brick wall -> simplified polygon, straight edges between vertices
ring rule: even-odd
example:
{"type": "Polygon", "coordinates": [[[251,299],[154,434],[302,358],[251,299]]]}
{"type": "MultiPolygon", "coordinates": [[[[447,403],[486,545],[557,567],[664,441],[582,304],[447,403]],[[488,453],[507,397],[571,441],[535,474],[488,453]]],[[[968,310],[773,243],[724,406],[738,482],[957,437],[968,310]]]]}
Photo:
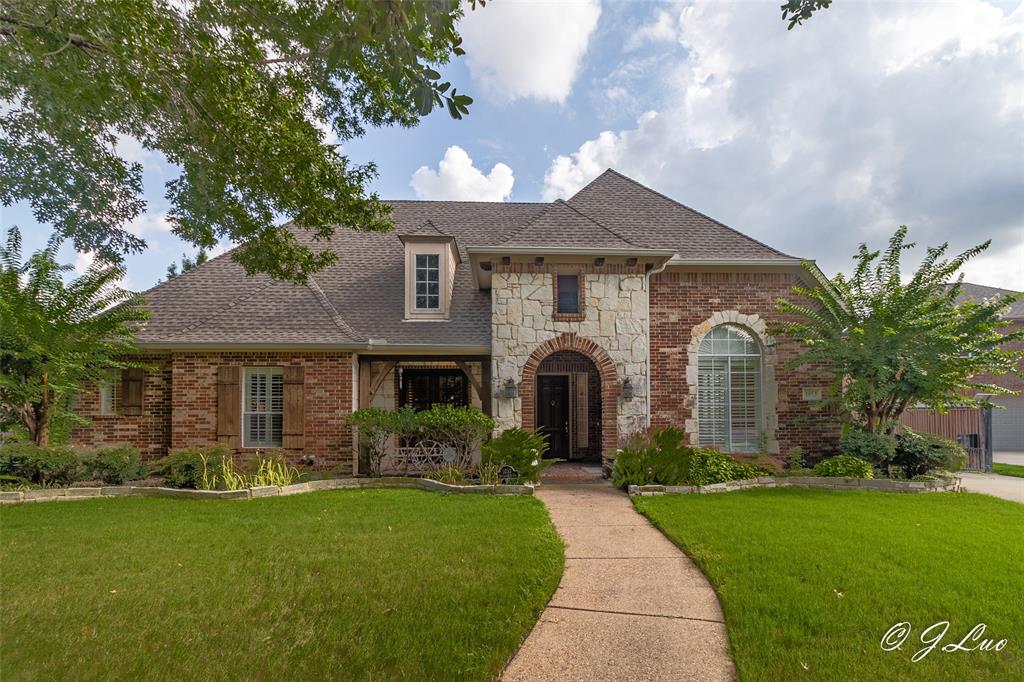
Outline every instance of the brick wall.
{"type": "MultiPolygon", "coordinates": [[[[209,445],[217,441],[217,368],[222,365],[251,366],[304,365],[304,397],[305,401],[304,448],[285,453],[293,462],[304,454],[316,455],[316,466],[330,468],[341,465],[343,474],[351,465],[352,433],[344,421],[351,410],[352,390],[352,354],[347,352],[188,352],[159,357],[159,371],[145,373],[143,415],[138,417],[117,416],[99,417],[97,397],[92,395],[82,396],[79,402],[79,413],[93,420],[91,425],[75,429],[72,436],[74,443],[89,446],[104,443],[129,443],[139,448],[145,458],[160,457],[170,449],[209,445]]],[[[250,453],[250,449],[239,449],[239,453],[250,453]]]]}
{"type": "MultiPolygon", "coordinates": [[[[71,433],[72,443],[85,447],[128,443],[137,448],[144,459],[154,459],[165,455],[170,442],[171,426],[171,372],[170,357],[157,355],[153,356],[140,356],[140,360],[150,366],[143,378],[143,413],[137,416],[105,415],[100,414],[99,394],[96,390],[76,396],[75,409],[77,414],[91,420],[89,425],[75,427],[71,433]]],[[[115,412],[119,406],[120,384],[114,381],[115,412]]]]}
{"type": "MultiPolygon", "coordinates": [[[[693,417],[691,389],[687,381],[688,348],[691,342],[693,328],[706,321],[715,311],[737,311],[744,315],[756,315],[765,320],[782,319],[774,310],[776,299],[781,296],[792,297],[791,287],[798,282],[794,274],[765,272],[682,272],[669,270],[652,277],[650,297],[652,425],[659,426],[672,424],[682,428],[687,420],[693,417]]],[[[781,346],[775,352],[774,368],[777,391],[776,413],[778,424],[775,436],[781,456],[794,446],[802,447],[806,455],[816,456],[834,451],[839,433],[838,419],[824,412],[811,410],[814,404],[803,400],[803,388],[828,388],[829,377],[816,368],[806,366],[793,370],[784,365],[799,349],[781,346]]]]}

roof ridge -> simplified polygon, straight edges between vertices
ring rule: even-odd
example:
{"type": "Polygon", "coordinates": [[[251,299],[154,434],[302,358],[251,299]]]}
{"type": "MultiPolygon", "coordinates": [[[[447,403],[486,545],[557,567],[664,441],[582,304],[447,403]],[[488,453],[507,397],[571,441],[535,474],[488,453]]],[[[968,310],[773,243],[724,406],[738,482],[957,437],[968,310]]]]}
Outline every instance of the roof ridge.
{"type": "Polygon", "coordinates": [[[346,322],[337,309],[329,300],[313,274],[309,274],[306,282],[306,286],[314,295],[331,318],[335,325],[353,341],[360,341],[359,336],[351,326],[346,322]]]}
{"type": "Polygon", "coordinates": [[[694,208],[641,183],[609,167],[586,186],[573,195],[570,200],[586,189],[604,175],[610,173],[633,184],[670,202],[686,209],[748,240],[768,249],[777,254],[789,258],[798,258],[787,254],[728,225],[694,208]]]}
{"type": "Polygon", "coordinates": [[[562,203],[573,211],[624,242],[638,248],[648,248],[629,239],[592,217],[578,209],[562,199],[558,199],[557,202],[562,203]]]}
{"type": "Polygon", "coordinates": [[[262,292],[278,280],[270,279],[266,283],[248,292],[233,299],[222,307],[212,311],[204,317],[199,319],[175,332],[168,334],[168,338],[179,336],[195,329],[215,316],[236,307],[240,303],[253,297],[262,292]]]}
{"type": "Polygon", "coordinates": [[[440,204],[477,204],[500,205],[547,205],[552,202],[504,201],[474,200],[449,200],[411,199],[381,199],[380,201],[384,203],[417,203],[440,204]]]}

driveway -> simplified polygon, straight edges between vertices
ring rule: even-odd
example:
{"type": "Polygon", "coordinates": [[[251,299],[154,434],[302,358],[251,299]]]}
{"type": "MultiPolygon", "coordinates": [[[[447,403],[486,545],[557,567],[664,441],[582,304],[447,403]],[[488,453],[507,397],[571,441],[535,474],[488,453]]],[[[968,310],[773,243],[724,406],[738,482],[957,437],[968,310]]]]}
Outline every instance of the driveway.
{"type": "Polygon", "coordinates": [[[1024,452],[1018,451],[996,451],[993,455],[993,461],[995,462],[1019,465],[1024,466],[1024,452]]]}
{"type": "Polygon", "coordinates": [[[962,483],[962,488],[968,491],[987,494],[1024,504],[1024,478],[972,472],[959,472],[962,483]]]}
{"type": "Polygon", "coordinates": [[[566,569],[557,591],[534,628],[501,677],[504,682],[535,682],[633,680],[690,680],[706,682],[733,680],[736,674],[728,650],[727,634],[716,593],[695,564],[633,508],[629,497],[607,484],[543,485],[535,493],[548,507],[555,527],[566,542],[566,569]]]}

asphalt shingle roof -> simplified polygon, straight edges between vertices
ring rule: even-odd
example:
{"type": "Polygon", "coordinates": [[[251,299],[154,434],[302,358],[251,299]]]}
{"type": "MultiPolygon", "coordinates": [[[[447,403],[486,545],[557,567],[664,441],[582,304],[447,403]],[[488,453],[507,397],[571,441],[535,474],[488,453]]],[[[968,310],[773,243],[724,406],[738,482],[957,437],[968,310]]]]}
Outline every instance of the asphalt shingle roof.
{"type": "Polygon", "coordinates": [[[316,242],[303,230],[291,227],[298,238],[315,250],[332,249],[339,257],[335,264],[317,273],[308,286],[275,281],[264,275],[249,276],[225,253],[144,293],[152,316],[137,338],[141,344],[308,344],[315,345],[365,344],[370,338],[397,345],[489,346],[491,295],[476,288],[466,248],[471,246],[630,248],[671,250],[684,259],[788,260],[792,258],[609,169],[566,202],[540,203],[501,203],[446,201],[390,201],[395,229],[387,233],[369,233],[339,228],[330,242],[316,242]],[[454,237],[462,261],[456,269],[449,321],[413,322],[404,320],[404,247],[400,236],[439,235],[454,237]]]}
{"type": "MultiPolygon", "coordinates": [[[[1007,294],[1020,293],[1016,291],[964,282],[962,286],[960,295],[957,297],[956,302],[958,304],[968,301],[981,302],[993,297],[1007,294]]],[[[1009,310],[1005,316],[1006,319],[1024,319],[1024,298],[1012,304],[1009,310]]]]}

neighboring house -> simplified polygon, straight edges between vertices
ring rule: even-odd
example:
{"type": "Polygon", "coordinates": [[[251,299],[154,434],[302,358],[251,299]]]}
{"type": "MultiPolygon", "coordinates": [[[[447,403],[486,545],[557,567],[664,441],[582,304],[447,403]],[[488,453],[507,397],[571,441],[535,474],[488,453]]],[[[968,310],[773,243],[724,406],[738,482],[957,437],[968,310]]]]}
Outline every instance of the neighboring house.
{"type": "MultiPolygon", "coordinates": [[[[1016,391],[1017,395],[1000,395],[990,398],[997,408],[991,410],[991,445],[985,441],[986,417],[982,410],[974,408],[954,408],[945,413],[938,413],[923,407],[912,407],[901,416],[901,422],[913,429],[937,434],[944,437],[957,440],[968,448],[970,468],[990,469],[992,463],[987,458],[995,451],[1024,451],[1024,378],[1014,374],[992,375],[985,374],[974,376],[976,380],[1016,391]]],[[[996,296],[1017,292],[1010,290],[968,283],[964,283],[957,304],[969,301],[981,302],[996,296]]],[[[1004,313],[1004,319],[1010,323],[1006,331],[1017,331],[1024,328],[1024,300],[1015,303],[1004,313]]],[[[1018,364],[1018,370],[1024,373],[1024,357],[1018,364]]],[[[1014,342],[1013,347],[1021,347],[1020,342],[1014,342]]]]}
{"type": "Polygon", "coordinates": [[[220,256],[146,292],[152,317],[137,338],[150,370],[125,373],[120,382],[80,398],[79,411],[93,422],[73,432],[78,443],[130,442],[151,458],[176,448],[222,442],[240,451],[262,448],[316,456],[318,465],[347,467],[353,460],[353,439],[345,415],[360,406],[425,408],[437,402],[475,405],[494,415],[500,429],[519,425],[548,433],[553,456],[608,464],[621,440],[648,425],[678,424],[693,442],[729,451],[785,453],[795,445],[812,455],[832,451],[840,428],[834,416],[814,409],[830,379],[814,368],[789,369],[784,363],[796,350],[775,346],[764,329],[779,296],[790,296],[793,284],[814,282],[796,258],[782,253],[608,169],[569,200],[544,203],[393,201],[394,232],[370,234],[341,229],[330,243],[309,242],[314,249],[334,249],[339,261],[300,285],[247,276],[230,257],[220,256]]]}

